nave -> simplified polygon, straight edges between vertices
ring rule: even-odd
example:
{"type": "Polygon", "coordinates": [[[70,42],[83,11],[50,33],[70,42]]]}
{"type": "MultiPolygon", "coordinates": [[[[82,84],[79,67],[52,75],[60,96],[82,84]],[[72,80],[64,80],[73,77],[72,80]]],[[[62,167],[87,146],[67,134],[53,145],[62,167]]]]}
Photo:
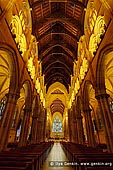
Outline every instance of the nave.
{"type": "Polygon", "coordinates": [[[78,163],[74,170],[113,170],[113,0],[22,0],[0,0],[0,170],[40,170],[43,164],[43,170],[63,169],[66,168],[68,169],[72,167],[53,167],[49,166],[48,161],[53,161],[59,159],[60,161],[65,160],[74,161],[78,163]],[[107,166],[81,166],[81,163],[89,164],[98,163],[98,160],[107,166]],[[54,143],[53,140],[59,140],[60,143],[54,143]]]}
{"type": "Polygon", "coordinates": [[[72,167],[70,166],[63,166],[62,163],[65,163],[69,161],[66,156],[62,148],[60,143],[54,143],[54,144],[49,154],[42,167],[41,170],[57,170],[55,169],[60,170],[72,170],[72,167]]]}
{"type": "Polygon", "coordinates": [[[75,143],[63,141],[56,142],[58,143],[51,141],[48,142],[44,142],[35,144],[31,144],[24,147],[15,147],[11,148],[7,151],[4,151],[0,152],[0,170],[57,170],[98,170],[113,170],[113,153],[103,152],[101,148],[95,147],[90,147],[83,145],[75,143]]]}

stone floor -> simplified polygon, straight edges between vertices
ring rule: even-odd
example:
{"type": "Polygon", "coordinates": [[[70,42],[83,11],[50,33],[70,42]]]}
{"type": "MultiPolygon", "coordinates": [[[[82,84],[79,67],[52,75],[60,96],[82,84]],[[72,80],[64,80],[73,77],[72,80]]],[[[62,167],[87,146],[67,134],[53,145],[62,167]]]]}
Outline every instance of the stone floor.
{"type": "Polygon", "coordinates": [[[72,167],[70,166],[66,166],[67,162],[68,164],[68,159],[67,159],[65,154],[60,144],[61,143],[54,143],[54,144],[45,162],[44,163],[43,168],[42,166],[41,170],[57,170],[55,169],[60,170],[72,170],[72,167]]]}

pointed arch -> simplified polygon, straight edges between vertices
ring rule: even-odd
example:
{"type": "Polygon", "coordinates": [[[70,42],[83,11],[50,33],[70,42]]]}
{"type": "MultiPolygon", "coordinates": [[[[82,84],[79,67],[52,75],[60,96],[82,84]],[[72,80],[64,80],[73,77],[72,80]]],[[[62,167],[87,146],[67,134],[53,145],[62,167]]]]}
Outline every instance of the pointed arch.
{"type": "MultiPolygon", "coordinates": [[[[14,93],[18,92],[19,88],[18,90],[20,82],[19,81],[19,72],[18,59],[16,53],[13,48],[8,45],[4,44],[5,43],[0,43],[0,54],[2,57],[0,58],[4,60],[4,63],[6,63],[6,67],[8,67],[8,72],[10,80],[9,83],[9,87],[6,87],[10,90],[7,90],[13,93],[14,93]]],[[[2,64],[1,62],[0,66],[2,64]]]]}
{"type": "Polygon", "coordinates": [[[108,45],[101,49],[101,51],[100,51],[97,63],[98,63],[96,70],[96,83],[97,91],[100,91],[101,93],[105,93],[105,88],[106,90],[105,83],[105,60],[108,53],[113,52],[113,44],[108,44],[108,45]]]}

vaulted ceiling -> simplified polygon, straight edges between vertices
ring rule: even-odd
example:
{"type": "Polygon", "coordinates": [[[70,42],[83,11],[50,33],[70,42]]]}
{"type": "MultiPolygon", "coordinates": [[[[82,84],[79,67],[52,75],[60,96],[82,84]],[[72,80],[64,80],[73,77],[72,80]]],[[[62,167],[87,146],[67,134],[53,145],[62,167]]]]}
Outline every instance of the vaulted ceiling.
{"type": "Polygon", "coordinates": [[[65,107],[61,100],[58,98],[56,98],[52,103],[50,106],[51,112],[53,115],[55,112],[59,112],[63,115],[65,107]]]}
{"type": "Polygon", "coordinates": [[[58,81],[58,82],[62,83],[66,88],[68,92],[69,90],[69,86],[71,82],[71,75],[73,75],[73,64],[74,60],[77,60],[77,44],[81,35],[83,35],[84,31],[84,18],[85,12],[84,8],[86,8],[87,2],[89,0],[29,0],[30,5],[32,9],[32,16],[33,24],[32,22],[33,28],[32,27],[33,33],[36,37],[38,42],[39,58],[42,64],[42,74],[44,74],[44,80],[46,87],[46,91],[48,90],[49,86],[58,81]]]}

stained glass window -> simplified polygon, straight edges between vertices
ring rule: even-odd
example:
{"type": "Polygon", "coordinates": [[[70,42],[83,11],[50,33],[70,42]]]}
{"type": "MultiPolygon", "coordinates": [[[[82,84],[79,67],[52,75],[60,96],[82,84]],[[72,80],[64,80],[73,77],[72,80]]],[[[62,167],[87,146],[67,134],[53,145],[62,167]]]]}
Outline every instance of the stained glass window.
{"type": "Polygon", "coordinates": [[[22,119],[20,119],[18,123],[17,130],[17,139],[19,139],[21,130],[22,123],[22,119]]]}
{"type": "Polygon", "coordinates": [[[113,101],[111,101],[110,104],[110,109],[113,114],[113,101]]]}
{"type": "Polygon", "coordinates": [[[55,117],[53,123],[52,128],[52,132],[62,132],[62,123],[59,117],[55,117]]]}
{"type": "Polygon", "coordinates": [[[0,121],[2,118],[3,114],[6,104],[6,97],[3,97],[1,101],[0,102],[0,121]]]}
{"type": "Polygon", "coordinates": [[[15,128],[16,118],[17,114],[17,110],[16,108],[14,115],[12,123],[12,127],[15,128]]]}

